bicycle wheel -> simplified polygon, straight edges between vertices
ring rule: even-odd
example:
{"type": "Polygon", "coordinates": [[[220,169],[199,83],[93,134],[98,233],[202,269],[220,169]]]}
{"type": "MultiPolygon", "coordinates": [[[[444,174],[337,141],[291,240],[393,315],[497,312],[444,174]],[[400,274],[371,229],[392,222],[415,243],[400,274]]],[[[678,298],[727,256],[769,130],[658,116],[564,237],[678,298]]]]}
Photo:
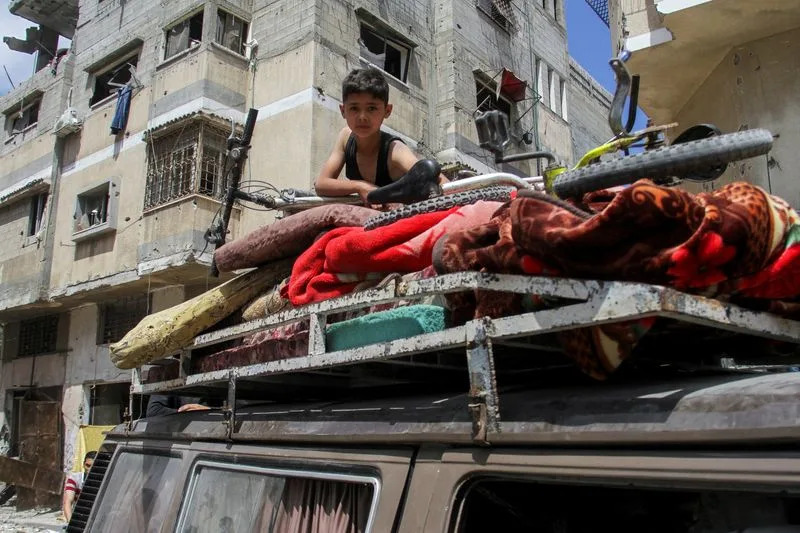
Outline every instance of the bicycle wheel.
{"type": "Polygon", "coordinates": [[[513,187],[494,186],[481,189],[474,189],[446,195],[439,196],[404,206],[398,209],[385,212],[367,219],[364,224],[364,229],[369,230],[390,224],[402,219],[421,214],[449,209],[453,207],[471,204],[480,200],[505,202],[511,199],[511,192],[517,189],[513,187]]]}
{"type": "Polygon", "coordinates": [[[685,172],[717,166],[767,153],[772,145],[773,135],[765,129],[752,129],[663,147],[608,161],[604,161],[560,174],[554,180],[553,188],[556,195],[561,198],[578,197],[588,192],[630,183],[641,178],[655,179],[664,177],[675,176],[685,172]]]}

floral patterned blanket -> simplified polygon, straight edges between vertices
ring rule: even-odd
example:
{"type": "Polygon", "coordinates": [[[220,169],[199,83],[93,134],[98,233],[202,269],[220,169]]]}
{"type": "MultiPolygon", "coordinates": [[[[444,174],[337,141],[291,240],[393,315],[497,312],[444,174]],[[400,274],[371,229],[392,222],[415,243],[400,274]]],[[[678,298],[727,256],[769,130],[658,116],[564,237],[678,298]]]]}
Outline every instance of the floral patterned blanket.
{"type": "MultiPolygon", "coordinates": [[[[518,198],[500,208],[489,223],[448,234],[434,247],[434,265],[439,273],[472,270],[490,272],[647,282],[743,303],[762,300],[760,307],[783,313],[794,312],[800,291],[800,216],[785,202],[748,183],[737,182],[710,193],[692,194],[679,189],[658,186],[645,179],[617,192],[601,191],[584,196],[581,206],[564,203],[538,193],[522,192],[518,198]]],[[[653,322],[652,318],[623,324],[612,324],[559,333],[563,347],[585,373],[604,380],[627,356],[653,322]]],[[[474,294],[451,295],[451,308],[459,310],[456,322],[484,316],[497,317],[522,311],[523,297],[479,290],[474,294]]]]}

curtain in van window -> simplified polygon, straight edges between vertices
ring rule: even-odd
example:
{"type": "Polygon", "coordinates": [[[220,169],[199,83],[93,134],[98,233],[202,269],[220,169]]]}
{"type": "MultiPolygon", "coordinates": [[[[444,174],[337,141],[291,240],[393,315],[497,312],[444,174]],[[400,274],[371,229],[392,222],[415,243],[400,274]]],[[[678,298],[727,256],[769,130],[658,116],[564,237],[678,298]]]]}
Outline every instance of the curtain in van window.
{"type": "Polygon", "coordinates": [[[275,533],[362,533],[365,529],[370,509],[372,490],[370,485],[324,480],[292,478],[286,480],[284,494],[276,513],[274,526],[268,530],[275,533]]]}

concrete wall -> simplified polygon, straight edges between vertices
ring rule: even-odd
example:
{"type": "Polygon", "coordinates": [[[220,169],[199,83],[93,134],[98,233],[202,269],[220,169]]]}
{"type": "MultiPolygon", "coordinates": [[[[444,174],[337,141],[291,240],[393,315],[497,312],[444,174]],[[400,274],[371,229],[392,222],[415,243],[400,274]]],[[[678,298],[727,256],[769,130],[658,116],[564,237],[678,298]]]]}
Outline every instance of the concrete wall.
{"type": "Polygon", "coordinates": [[[800,154],[796,148],[800,143],[800,101],[794,96],[800,93],[800,28],[739,46],[730,51],[683,108],[676,113],[675,119],[684,126],[711,121],[725,132],[748,128],[766,128],[778,136],[769,155],[732,164],[724,175],[714,182],[700,186],[686,183],[686,188],[692,190],[715,188],[735,180],[746,180],[756,184],[787,200],[796,208],[800,207],[800,184],[797,180],[797,170],[800,166],[800,154]]]}
{"type": "Polygon", "coordinates": [[[608,123],[608,116],[612,95],[595,81],[581,66],[570,60],[570,89],[568,93],[568,106],[574,151],[572,160],[573,164],[577,162],[583,154],[612,137],[612,133],[608,123]]]}

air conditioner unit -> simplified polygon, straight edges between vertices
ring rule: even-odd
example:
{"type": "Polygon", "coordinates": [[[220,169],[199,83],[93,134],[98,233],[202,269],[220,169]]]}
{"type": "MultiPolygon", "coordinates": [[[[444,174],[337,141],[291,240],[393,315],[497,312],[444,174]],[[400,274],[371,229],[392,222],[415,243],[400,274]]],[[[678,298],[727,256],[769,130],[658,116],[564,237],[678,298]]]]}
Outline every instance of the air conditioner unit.
{"type": "Polygon", "coordinates": [[[82,121],[77,116],[76,108],[68,107],[55,124],[53,134],[59,137],[64,137],[79,130],[82,125],[82,121]]]}

